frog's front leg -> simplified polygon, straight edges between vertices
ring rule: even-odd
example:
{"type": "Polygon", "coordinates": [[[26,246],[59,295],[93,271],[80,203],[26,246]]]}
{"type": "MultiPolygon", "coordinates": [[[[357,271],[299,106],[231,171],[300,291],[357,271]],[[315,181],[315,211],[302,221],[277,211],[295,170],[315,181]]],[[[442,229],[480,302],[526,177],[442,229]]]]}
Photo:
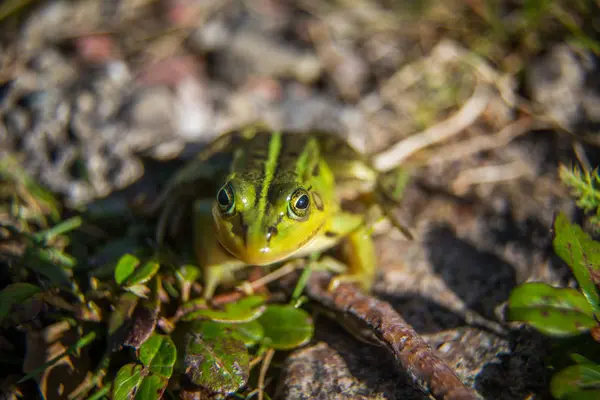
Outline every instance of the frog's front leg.
{"type": "Polygon", "coordinates": [[[210,299],[219,285],[223,283],[233,282],[235,279],[234,272],[246,266],[246,264],[233,256],[222,247],[217,238],[213,223],[211,210],[212,206],[212,200],[202,199],[204,200],[197,200],[194,204],[194,248],[199,265],[203,271],[203,298],[210,299]]]}
{"type": "Polygon", "coordinates": [[[371,229],[365,225],[361,217],[354,215],[342,213],[337,221],[337,228],[343,232],[346,229],[350,229],[342,243],[342,247],[343,257],[348,266],[348,272],[333,277],[329,285],[329,290],[334,290],[340,283],[358,283],[364,291],[369,292],[374,282],[376,275],[377,260],[374,245],[371,236],[371,229]]]}

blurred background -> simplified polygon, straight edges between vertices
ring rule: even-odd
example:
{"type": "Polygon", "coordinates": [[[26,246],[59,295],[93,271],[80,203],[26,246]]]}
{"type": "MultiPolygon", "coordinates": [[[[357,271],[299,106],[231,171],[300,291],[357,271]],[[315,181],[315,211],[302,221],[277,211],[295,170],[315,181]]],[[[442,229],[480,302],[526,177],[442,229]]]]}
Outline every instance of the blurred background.
{"type": "MultiPolygon", "coordinates": [[[[299,130],[324,129],[343,135],[361,151],[376,152],[455,115],[473,94],[477,85],[486,87],[477,107],[468,110],[456,130],[460,140],[479,138],[489,144],[464,145],[461,152],[481,154],[481,149],[503,147],[517,136],[529,136],[533,149],[525,165],[506,162],[507,168],[496,173],[518,176],[539,172],[544,156],[561,156],[548,148],[557,139],[569,147],[570,135],[581,135],[595,143],[593,132],[599,117],[595,55],[598,50],[596,1],[497,0],[443,1],[286,1],[266,0],[244,1],[144,0],[120,1],[7,1],[0,5],[1,40],[0,77],[0,145],[3,152],[20,153],[25,166],[53,190],[64,194],[70,203],[78,204],[130,185],[144,173],[138,155],[164,160],[180,156],[188,142],[205,142],[224,131],[259,119],[276,128],[299,130]],[[534,117],[511,132],[493,136],[513,121],[534,117]],[[543,134],[526,135],[528,131],[550,130],[543,134]],[[555,130],[567,131],[568,135],[555,135],[555,130]]],[[[460,151],[439,153],[434,146],[419,158],[419,165],[430,161],[455,175],[446,177],[448,184],[467,191],[469,176],[456,182],[457,161],[464,158],[460,151]]]]}
{"type": "MultiPolygon", "coordinates": [[[[198,148],[226,130],[261,121],[276,129],[302,131],[325,130],[342,136],[361,152],[374,155],[375,165],[384,170],[402,162],[412,175],[400,214],[418,239],[407,243],[398,232],[377,238],[382,275],[374,291],[389,302],[433,345],[444,349],[448,363],[457,369],[460,377],[491,399],[545,398],[549,376],[542,362],[547,348],[543,339],[526,330],[511,338],[495,335],[487,322],[496,320],[513,286],[530,279],[563,286],[573,282],[568,269],[553,256],[550,233],[553,217],[560,210],[586,224],[558,171],[561,164],[592,170],[599,161],[600,89],[598,55],[600,48],[600,10],[598,1],[504,0],[392,1],[343,0],[335,1],[299,0],[138,0],[30,1],[6,0],[0,4],[0,157],[13,159],[33,177],[59,195],[66,205],[76,208],[134,186],[144,179],[152,181],[167,175],[162,163],[190,158],[198,148]]],[[[350,393],[399,397],[402,389],[388,370],[376,367],[380,360],[368,350],[345,361],[350,393]]],[[[332,350],[354,351],[339,331],[320,333],[334,347],[313,347],[291,361],[310,363],[332,350]]]]}

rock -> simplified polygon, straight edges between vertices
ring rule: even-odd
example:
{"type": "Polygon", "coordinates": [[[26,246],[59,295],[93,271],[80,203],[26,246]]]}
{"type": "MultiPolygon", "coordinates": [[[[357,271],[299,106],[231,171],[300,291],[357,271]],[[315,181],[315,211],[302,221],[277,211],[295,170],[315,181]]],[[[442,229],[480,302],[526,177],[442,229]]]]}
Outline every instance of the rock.
{"type": "Polygon", "coordinates": [[[189,76],[177,85],[176,90],[175,105],[174,103],[176,133],[185,140],[202,139],[206,139],[207,135],[215,135],[213,128],[213,121],[214,115],[212,99],[206,83],[192,76],[189,76]]]}
{"type": "Polygon", "coordinates": [[[304,83],[314,83],[321,75],[321,62],[312,52],[302,51],[250,30],[242,30],[232,34],[231,39],[226,43],[224,48],[216,52],[215,56],[223,66],[218,72],[221,77],[236,84],[243,84],[249,77],[272,77],[294,79],[304,83]],[[240,68],[241,64],[245,68],[240,68]]]}
{"type": "Polygon", "coordinates": [[[527,71],[526,77],[527,88],[531,97],[538,105],[544,113],[565,129],[575,132],[590,121],[600,122],[600,114],[597,110],[600,98],[596,87],[587,84],[597,73],[597,67],[590,53],[579,53],[567,44],[557,44],[549,52],[536,60],[527,71]]]}
{"type": "Polygon", "coordinates": [[[148,128],[149,127],[163,127],[166,129],[172,128],[174,124],[174,108],[175,98],[171,90],[165,86],[155,86],[143,89],[134,94],[131,103],[129,115],[131,124],[135,126],[148,128]]]}
{"type": "MultiPolygon", "coordinates": [[[[132,154],[140,148],[128,142],[126,105],[130,100],[131,75],[128,66],[120,60],[114,60],[91,69],[80,66],[52,47],[48,47],[32,57],[26,69],[12,80],[7,89],[0,115],[5,131],[3,140],[9,151],[24,153],[24,168],[52,190],[65,195],[69,204],[74,205],[83,203],[129,185],[142,174],[141,164],[132,154]]],[[[146,147],[165,141],[165,135],[161,134],[147,135],[146,147]]],[[[152,110],[152,117],[165,110],[164,103],[161,108],[152,110]]]]}
{"type": "Polygon", "coordinates": [[[347,41],[337,41],[331,38],[327,31],[328,27],[317,24],[315,24],[311,30],[315,40],[319,57],[343,98],[352,101],[357,101],[365,88],[369,77],[369,67],[363,56],[347,41]]]}
{"type": "Polygon", "coordinates": [[[358,342],[327,320],[326,326],[321,326],[318,332],[325,332],[320,336],[317,344],[295,351],[287,358],[284,368],[279,390],[283,399],[379,399],[383,398],[413,400],[424,400],[429,398],[410,383],[405,375],[399,371],[392,356],[384,349],[358,342]]]}

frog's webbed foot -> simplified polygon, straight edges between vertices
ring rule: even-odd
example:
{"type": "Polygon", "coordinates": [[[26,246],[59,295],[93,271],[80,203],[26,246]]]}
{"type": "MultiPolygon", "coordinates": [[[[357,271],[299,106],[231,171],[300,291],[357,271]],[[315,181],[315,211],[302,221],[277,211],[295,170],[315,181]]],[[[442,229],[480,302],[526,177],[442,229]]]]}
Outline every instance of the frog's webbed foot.
{"type": "Polygon", "coordinates": [[[329,290],[332,291],[338,286],[343,283],[358,283],[364,291],[369,292],[374,282],[376,274],[376,258],[374,246],[370,234],[370,230],[367,226],[362,226],[347,237],[343,245],[342,249],[344,257],[348,264],[348,271],[340,275],[333,277],[329,285],[329,290]]]}
{"type": "Polygon", "coordinates": [[[336,290],[339,285],[346,283],[359,284],[364,291],[368,292],[371,287],[371,283],[367,283],[362,275],[356,274],[344,274],[338,275],[333,277],[330,281],[328,286],[328,290],[332,292],[336,290]]]}

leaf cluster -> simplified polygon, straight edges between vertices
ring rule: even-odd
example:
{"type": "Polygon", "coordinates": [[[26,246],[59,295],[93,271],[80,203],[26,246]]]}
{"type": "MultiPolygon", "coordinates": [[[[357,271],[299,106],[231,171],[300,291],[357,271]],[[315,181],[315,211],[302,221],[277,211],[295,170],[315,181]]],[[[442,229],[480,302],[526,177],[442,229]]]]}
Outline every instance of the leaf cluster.
{"type": "MultiPolygon", "coordinates": [[[[269,398],[264,390],[267,368],[275,350],[290,350],[306,344],[313,336],[314,328],[311,316],[298,306],[298,299],[289,304],[276,303],[266,294],[232,298],[216,306],[200,297],[201,269],[148,244],[152,230],[114,204],[91,208],[86,214],[60,221],[61,213],[54,198],[20,172],[8,174],[8,167],[1,176],[0,193],[5,193],[0,233],[4,242],[19,250],[13,257],[0,259],[6,266],[7,275],[0,278],[0,375],[7,376],[9,384],[0,387],[0,392],[13,398],[27,398],[33,387],[46,398],[93,399],[138,399],[227,397],[247,398],[257,395],[269,398]],[[18,346],[21,341],[27,343],[25,348],[18,346]]],[[[6,246],[0,249],[0,255],[7,255],[6,246]]]]}
{"type": "Polygon", "coordinates": [[[600,326],[598,319],[600,312],[600,296],[597,288],[600,283],[600,243],[592,239],[580,226],[570,223],[562,212],[556,218],[553,228],[553,246],[557,255],[568,264],[579,285],[579,289],[567,288],[557,288],[541,282],[531,282],[520,285],[512,291],[508,303],[508,319],[515,321],[523,321],[544,334],[566,340],[567,345],[564,349],[572,364],[560,370],[553,375],[550,387],[552,395],[557,399],[600,399],[600,345],[600,326]],[[572,344],[582,343],[587,337],[595,340],[588,340],[593,344],[583,348],[572,344]],[[572,337],[576,342],[569,342],[572,337]],[[583,351],[585,355],[579,354],[583,351]]]}

